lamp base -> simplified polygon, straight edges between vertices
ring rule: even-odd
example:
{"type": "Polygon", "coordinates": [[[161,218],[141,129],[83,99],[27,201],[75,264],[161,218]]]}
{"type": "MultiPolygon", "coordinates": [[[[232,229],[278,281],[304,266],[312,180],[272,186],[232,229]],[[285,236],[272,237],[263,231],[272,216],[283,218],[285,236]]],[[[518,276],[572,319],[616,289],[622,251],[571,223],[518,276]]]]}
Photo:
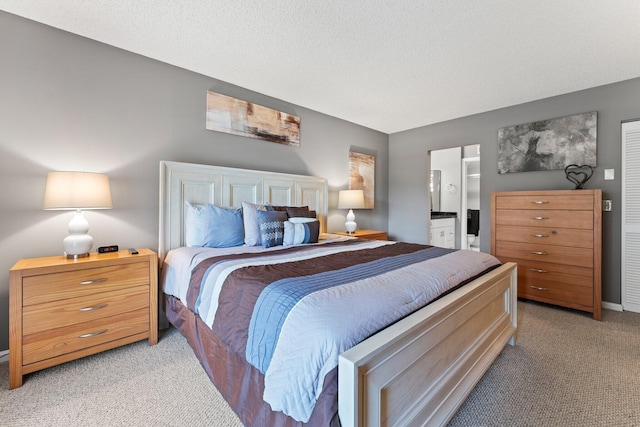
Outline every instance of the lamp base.
{"type": "Polygon", "coordinates": [[[63,241],[64,252],[68,259],[72,259],[88,257],[93,245],[93,238],[87,233],[89,229],[89,225],[79,209],[70,221],[68,226],[69,234],[63,241]]]}
{"type": "Polygon", "coordinates": [[[357,225],[355,221],[355,214],[354,214],[352,209],[350,209],[346,217],[347,221],[345,223],[345,229],[347,233],[351,234],[355,232],[357,228],[357,225]]]}
{"type": "Polygon", "coordinates": [[[65,253],[67,259],[76,259],[88,257],[91,255],[89,253],[77,254],[67,254],[65,253]]]}

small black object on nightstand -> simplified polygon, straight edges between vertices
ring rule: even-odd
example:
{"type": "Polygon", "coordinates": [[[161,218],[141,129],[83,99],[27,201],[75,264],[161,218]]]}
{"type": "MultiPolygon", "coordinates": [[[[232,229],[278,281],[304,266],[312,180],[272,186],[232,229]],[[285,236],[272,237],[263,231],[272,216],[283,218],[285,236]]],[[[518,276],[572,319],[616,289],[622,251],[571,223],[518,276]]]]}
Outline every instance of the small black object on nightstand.
{"type": "Polygon", "coordinates": [[[134,255],[138,254],[138,251],[134,248],[130,248],[127,250],[131,253],[130,254],[134,255]]]}

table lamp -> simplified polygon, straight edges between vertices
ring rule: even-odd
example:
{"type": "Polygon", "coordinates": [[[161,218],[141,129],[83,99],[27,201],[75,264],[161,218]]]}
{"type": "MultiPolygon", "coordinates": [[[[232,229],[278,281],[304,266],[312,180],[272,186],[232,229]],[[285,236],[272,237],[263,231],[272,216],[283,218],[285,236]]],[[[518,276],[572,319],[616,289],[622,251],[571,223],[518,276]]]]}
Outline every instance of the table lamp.
{"type": "Polygon", "coordinates": [[[75,214],[68,226],[69,235],[63,241],[63,246],[67,258],[79,258],[88,256],[93,244],[93,239],[88,233],[89,225],[82,213],[82,209],[112,209],[112,201],[108,176],[103,174],[84,172],[50,172],[47,177],[44,205],[44,210],[76,210],[75,214]]]}
{"type": "Polygon", "coordinates": [[[363,190],[340,190],[338,196],[338,209],[350,209],[346,217],[345,230],[349,233],[353,233],[356,231],[357,225],[355,221],[355,215],[352,209],[360,209],[365,207],[364,202],[364,195],[363,190]]]}

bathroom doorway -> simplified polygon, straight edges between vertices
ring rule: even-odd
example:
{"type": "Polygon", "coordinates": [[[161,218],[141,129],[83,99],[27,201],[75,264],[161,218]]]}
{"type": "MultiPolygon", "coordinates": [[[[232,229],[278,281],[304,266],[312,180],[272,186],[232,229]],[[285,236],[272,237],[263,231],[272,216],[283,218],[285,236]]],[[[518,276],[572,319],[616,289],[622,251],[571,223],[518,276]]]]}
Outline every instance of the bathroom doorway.
{"type": "Polygon", "coordinates": [[[440,243],[439,236],[433,236],[433,230],[441,225],[437,221],[447,218],[454,218],[455,227],[453,231],[445,229],[447,233],[454,233],[452,248],[479,250],[480,182],[480,149],[479,144],[470,145],[438,150],[430,150],[429,155],[429,162],[430,171],[436,171],[430,176],[439,177],[439,182],[429,181],[429,189],[430,211],[427,219],[429,226],[429,244],[440,243]]]}

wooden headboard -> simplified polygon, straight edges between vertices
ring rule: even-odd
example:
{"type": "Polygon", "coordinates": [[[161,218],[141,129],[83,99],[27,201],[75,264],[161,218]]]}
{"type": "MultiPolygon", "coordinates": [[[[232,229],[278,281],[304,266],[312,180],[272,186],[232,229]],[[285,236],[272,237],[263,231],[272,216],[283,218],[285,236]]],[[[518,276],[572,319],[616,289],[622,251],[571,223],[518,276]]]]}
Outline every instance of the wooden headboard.
{"type": "Polygon", "coordinates": [[[243,201],[252,203],[294,206],[309,206],[310,210],[315,210],[320,221],[320,231],[325,233],[328,207],[328,187],[326,179],[317,177],[205,165],[167,161],[160,161],[159,245],[158,252],[161,262],[169,250],[184,245],[185,227],[184,223],[186,202],[198,204],[212,203],[219,206],[240,207],[243,201]]]}

